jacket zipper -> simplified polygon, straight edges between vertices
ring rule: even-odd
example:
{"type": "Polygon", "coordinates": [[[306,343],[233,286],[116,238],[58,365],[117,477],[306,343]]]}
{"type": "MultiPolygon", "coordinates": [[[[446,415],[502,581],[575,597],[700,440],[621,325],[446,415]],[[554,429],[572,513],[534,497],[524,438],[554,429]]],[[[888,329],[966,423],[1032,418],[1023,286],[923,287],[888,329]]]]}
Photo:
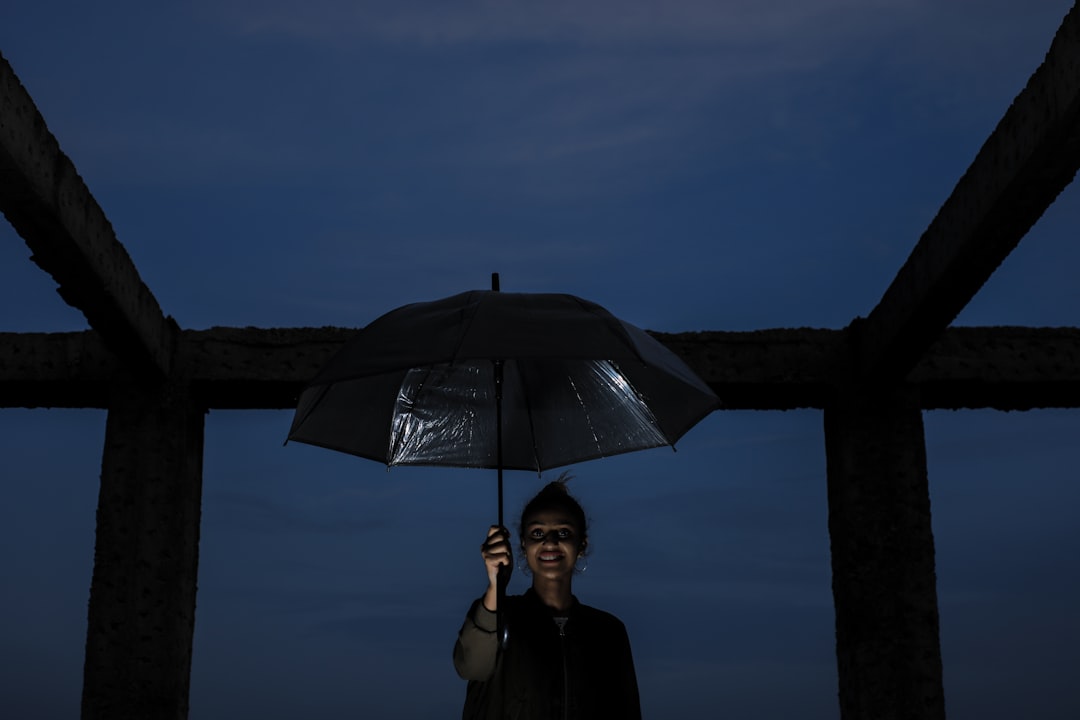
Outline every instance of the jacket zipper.
{"type": "Polygon", "coordinates": [[[566,643],[566,635],[564,625],[560,625],[559,630],[560,642],[562,657],[563,683],[564,696],[563,701],[563,720],[568,720],[569,716],[569,678],[566,643]]]}

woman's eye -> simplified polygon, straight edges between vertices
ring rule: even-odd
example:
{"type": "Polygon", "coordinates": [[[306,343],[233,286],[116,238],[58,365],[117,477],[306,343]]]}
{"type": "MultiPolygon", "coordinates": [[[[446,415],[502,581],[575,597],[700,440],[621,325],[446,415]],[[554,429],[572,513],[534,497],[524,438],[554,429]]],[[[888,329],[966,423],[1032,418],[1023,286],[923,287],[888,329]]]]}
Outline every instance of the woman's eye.
{"type": "Polygon", "coordinates": [[[565,539],[569,538],[572,534],[570,530],[565,528],[562,528],[557,531],[559,539],[565,539]]]}
{"type": "Polygon", "coordinates": [[[531,530],[531,537],[535,539],[543,539],[545,535],[542,530],[538,529],[531,530]]]}

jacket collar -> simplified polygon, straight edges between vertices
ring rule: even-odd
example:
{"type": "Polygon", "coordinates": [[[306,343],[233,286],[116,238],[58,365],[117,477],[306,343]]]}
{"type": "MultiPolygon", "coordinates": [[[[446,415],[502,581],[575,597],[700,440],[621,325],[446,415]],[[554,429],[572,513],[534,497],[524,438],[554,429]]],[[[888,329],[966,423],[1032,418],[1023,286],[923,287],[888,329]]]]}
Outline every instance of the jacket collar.
{"type": "Polygon", "coordinates": [[[543,603],[539,596],[532,587],[529,587],[523,596],[529,604],[534,606],[537,609],[548,614],[553,617],[572,617],[580,604],[576,596],[571,596],[572,601],[570,607],[565,611],[559,611],[552,608],[543,603]]]}

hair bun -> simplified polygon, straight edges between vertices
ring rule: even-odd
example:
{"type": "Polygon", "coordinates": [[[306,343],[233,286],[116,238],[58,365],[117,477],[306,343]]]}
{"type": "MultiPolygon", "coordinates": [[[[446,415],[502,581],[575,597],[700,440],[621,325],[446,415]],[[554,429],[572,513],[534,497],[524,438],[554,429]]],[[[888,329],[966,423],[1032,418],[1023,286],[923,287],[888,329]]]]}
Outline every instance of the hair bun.
{"type": "Polygon", "coordinates": [[[541,491],[542,493],[547,491],[556,492],[560,492],[566,494],[570,494],[567,485],[574,477],[568,471],[564,471],[556,478],[547,484],[541,491]]]}

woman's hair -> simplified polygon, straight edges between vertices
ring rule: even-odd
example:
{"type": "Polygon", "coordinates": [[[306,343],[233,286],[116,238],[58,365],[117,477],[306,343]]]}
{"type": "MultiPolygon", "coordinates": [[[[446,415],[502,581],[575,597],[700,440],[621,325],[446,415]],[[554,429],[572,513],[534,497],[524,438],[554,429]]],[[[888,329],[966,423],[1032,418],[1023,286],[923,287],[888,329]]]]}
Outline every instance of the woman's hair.
{"type": "Polygon", "coordinates": [[[569,493],[566,484],[574,477],[565,472],[542,488],[525,506],[521,514],[519,536],[524,539],[526,521],[531,516],[539,512],[554,509],[566,511],[577,527],[582,543],[587,542],[587,521],[585,511],[577,500],[569,493]]]}

